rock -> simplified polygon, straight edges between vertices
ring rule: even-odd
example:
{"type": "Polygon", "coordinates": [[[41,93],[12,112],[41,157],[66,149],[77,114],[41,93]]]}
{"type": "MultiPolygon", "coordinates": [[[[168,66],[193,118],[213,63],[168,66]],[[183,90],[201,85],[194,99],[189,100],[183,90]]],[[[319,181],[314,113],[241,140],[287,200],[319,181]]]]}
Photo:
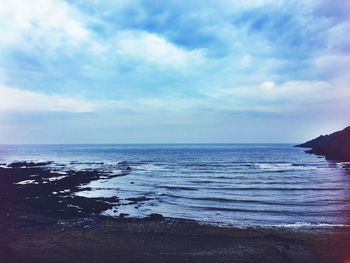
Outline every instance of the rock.
{"type": "Polygon", "coordinates": [[[47,161],[49,162],[29,162],[23,161],[25,162],[14,162],[8,165],[8,167],[15,168],[19,168],[24,167],[28,168],[29,167],[39,167],[48,165],[52,163],[53,162],[47,161]]]}
{"type": "Polygon", "coordinates": [[[127,173],[131,172],[132,169],[127,161],[121,161],[117,163],[119,169],[124,172],[127,173]]]}
{"type": "Polygon", "coordinates": [[[162,220],[164,219],[163,215],[157,213],[153,213],[149,215],[149,219],[152,220],[153,220],[157,221],[162,220]]]}
{"type": "Polygon", "coordinates": [[[124,218],[130,215],[127,213],[120,213],[119,216],[119,218],[124,218]]]}
{"type": "Polygon", "coordinates": [[[343,161],[350,161],[350,126],[343,130],[333,133],[329,135],[322,135],[317,138],[296,146],[296,147],[311,148],[311,149],[305,152],[325,156],[327,160],[343,161]]]}

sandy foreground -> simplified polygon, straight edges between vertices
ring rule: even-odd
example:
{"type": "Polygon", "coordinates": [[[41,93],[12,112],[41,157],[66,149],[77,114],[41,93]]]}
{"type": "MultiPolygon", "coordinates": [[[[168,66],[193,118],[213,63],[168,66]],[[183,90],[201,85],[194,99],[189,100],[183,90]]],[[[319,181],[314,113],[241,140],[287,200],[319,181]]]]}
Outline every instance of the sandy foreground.
{"type": "Polygon", "coordinates": [[[195,222],[176,219],[114,219],[102,217],[60,220],[56,223],[28,222],[17,222],[16,227],[1,229],[0,246],[0,262],[337,262],[341,263],[350,262],[350,229],[336,229],[324,231],[293,231],[285,229],[242,229],[201,225],[195,222]]]}
{"type": "MultiPolygon", "coordinates": [[[[118,198],[105,198],[91,199],[79,197],[72,194],[77,190],[79,185],[99,178],[99,172],[69,172],[64,178],[57,180],[58,175],[46,168],[44,164],[30,164],[20,163],[0,169],[0,263],[25,262],[146,262],[296,262],[309,262],[350,263],[350,228],[345,227],[325,230],[310,230],[304,231],[278,228],[272,229],[254,228],[242,229],[231,227],[222,227],[202,225],[194,221],[167,218],[154,214],[145,219],[115,218],[100,216],[100,212],[118,204],[118,198]]],[[[143,201],[143,196],[130,200],[131,204],[143,201]]]]}

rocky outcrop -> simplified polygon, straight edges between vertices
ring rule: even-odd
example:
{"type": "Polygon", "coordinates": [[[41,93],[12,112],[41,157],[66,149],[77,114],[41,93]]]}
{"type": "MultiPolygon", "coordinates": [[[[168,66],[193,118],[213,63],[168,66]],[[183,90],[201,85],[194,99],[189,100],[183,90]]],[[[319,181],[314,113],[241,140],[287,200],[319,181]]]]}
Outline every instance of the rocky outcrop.
{"type": "Polygon", "coordinates": [[[46,166],[53,163],[52,161],[42,162],[30,162],[22,161],[24,162],[18,161],[20,162],[14,162],[8,165],[8,167],[15,168],[19,168],[23,167],[24,168],[35,167],[39,167],[46,166]]]}
{"type": "Polygon", "coordinates": [[[296,146],[297,147],[312,148],[306,152],[319,155],[326,156],[326,159],[340,161],[350,161],[350,126],[343,130],[333,133],[329,135],[322,135],[317,138],[296,146]]]}

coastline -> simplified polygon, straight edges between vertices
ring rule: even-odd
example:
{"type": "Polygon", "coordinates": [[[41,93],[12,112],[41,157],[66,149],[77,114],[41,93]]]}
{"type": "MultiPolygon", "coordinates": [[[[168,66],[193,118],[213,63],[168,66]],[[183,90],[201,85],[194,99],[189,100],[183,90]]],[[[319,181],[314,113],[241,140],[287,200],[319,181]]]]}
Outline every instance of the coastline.
{"type": "MultiPolygon", "coordinates": [[[[143,219],[123,217],[116,218],[103,216],[99,214],[118,202],[118,198],[85,198],[72,195],[81,184],[108,175],[95,172],[70,171],[64,178],[56,180],[61,174],[45,168],[48,163],[36,163],[16,162],[0,168],[0,262],[12,263],[41,262],[233,262],[322,262],[326,263],[345,262],[350,259],[350,227],[341,227],[303,231],[285,227],[274,228],[254,227],[243,228],[203,224],[193,220],[166,218],[158,214],[153,214],[148,218],[143,219]],[[39,183],[22,183],[32,179],[39,183]]],[[[131,170],[123,163],[122,170],[126,174],[131,170]]],[[[135,199],[130,202],[140,201],[135,199]]]]}
{"type": "Polygon", "coordinates": [[[62,219],[51,221],[47,218],[36,221],[34,216],[25,218],[19,216],[15,223],[1,228],[0,232],[0,262],[140,262],[277,262],[346,262],[350,257],[350,228],[340,228],[324,231],[295,231],[283,228],[276,229],[223,227],[200,224],[194,221],[166,218],[145,219],[125,218],[117,219],[100,216],[80,218],[62,219]]]}

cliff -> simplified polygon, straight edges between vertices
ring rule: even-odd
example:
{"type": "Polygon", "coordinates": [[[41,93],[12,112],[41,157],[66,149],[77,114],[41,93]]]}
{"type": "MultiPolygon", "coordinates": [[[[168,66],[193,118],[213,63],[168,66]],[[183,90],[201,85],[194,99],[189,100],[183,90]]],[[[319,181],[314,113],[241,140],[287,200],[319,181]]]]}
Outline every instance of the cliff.
{"type": "Polygon", "coordinates": [[[325,158],[330,160],[345,161],[350,161],[350,126],[343,130],[333,133],[329,135],[322,135],[317,138],[296,146],[297,147],[312,148],[305,152],[320,155],[327,157],[325,158]]]}

